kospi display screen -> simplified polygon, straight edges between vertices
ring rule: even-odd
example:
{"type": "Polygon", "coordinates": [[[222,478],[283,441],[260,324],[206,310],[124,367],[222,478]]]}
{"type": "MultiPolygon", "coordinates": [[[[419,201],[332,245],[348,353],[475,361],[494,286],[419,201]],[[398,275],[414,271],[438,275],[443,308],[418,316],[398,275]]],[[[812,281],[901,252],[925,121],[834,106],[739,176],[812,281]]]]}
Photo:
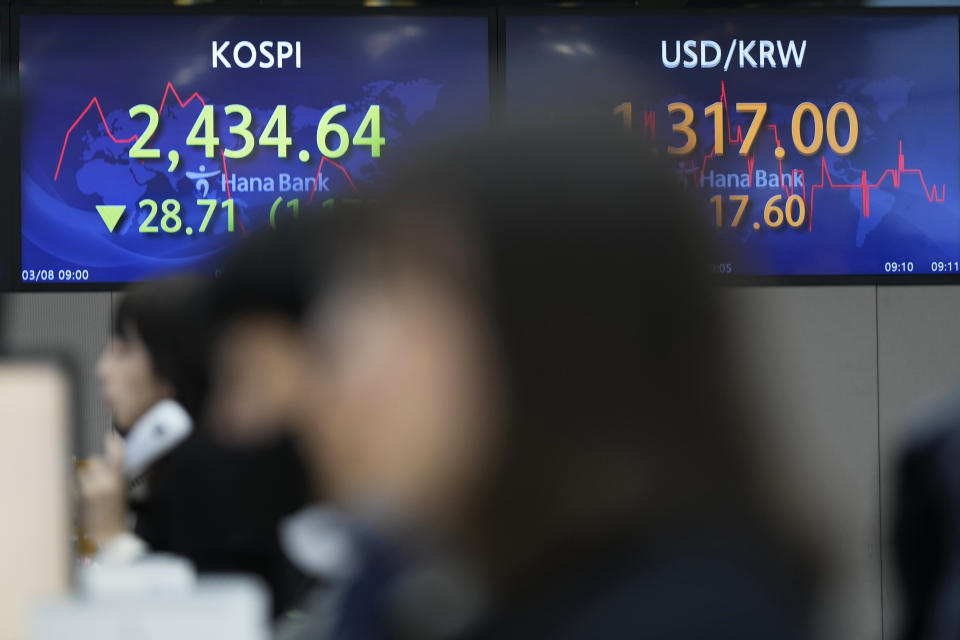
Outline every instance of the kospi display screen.
{"type": "Polygon", "coordinates": [[[549,114],[575,105],[596,116],[618,119],[628,135],[645,136],[681,183],[702,202],[702,223],[715,231],[718,252],[709,265],[717,273],[747,276],[863,276],[956,274],[960,268],[960,208],[958,204],[959,125],[958,17],[944,14],[832,16],[717,15],[508,16],[506,23],[506,98],[508,111],[549,114]]]}
{"type": "Polygon", "coordinates": [[[490,125],[489,26],[486,16],[392,15],[340,16],[74,15],[19,15],[18,42],[20,83],[25,105],[22,131],[21,280],[28,283],[123,283],[173,271],[215,272],[224,252],[237,238],[301,213],[345,200],[360,198],[416,148],[471,128],[490,125]]]}

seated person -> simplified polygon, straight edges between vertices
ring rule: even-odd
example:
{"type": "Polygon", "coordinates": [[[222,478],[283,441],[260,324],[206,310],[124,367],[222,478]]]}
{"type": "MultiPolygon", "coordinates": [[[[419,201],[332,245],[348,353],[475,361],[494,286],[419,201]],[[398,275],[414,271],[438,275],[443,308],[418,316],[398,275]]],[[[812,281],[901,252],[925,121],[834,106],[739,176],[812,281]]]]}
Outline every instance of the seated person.
{"type": "Polygon", "coordinates": [[[272,591],[275,613],[280,613],[298,599],[306,579],[292,568],[280,552],[276,529],[279,520],[305,503],[307,482],[297,454],[284,443],[242,450],[225,447],[203,429],[203,419],[207,385],[205,312],[206,285],[197,281],[173,280],[144,284],[125,296],[116,313],[114,339],[98,362],[98,374],[122,439],[108,436],[105,459],[93,458],[78,474],[85,531],[99,546],[97,560],[104,562],[130,562],[148,551],[167,552],[186,557],[202,572],[231,572],[252,573],[264,579],[272,591]],[[128,527],[127,510],[134,520],[128,527]]]}

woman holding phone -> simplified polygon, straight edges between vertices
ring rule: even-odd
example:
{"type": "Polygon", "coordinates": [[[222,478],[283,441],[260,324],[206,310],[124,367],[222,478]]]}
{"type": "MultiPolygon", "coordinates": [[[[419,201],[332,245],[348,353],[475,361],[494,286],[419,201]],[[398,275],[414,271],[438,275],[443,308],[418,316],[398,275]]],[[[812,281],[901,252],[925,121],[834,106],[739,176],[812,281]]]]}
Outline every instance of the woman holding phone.
{"type": "Polygon", "coordinates": [[[216,442],[202,427],[207,386],[205,312],[206,284],[200,280],[174,279],[144,284],[127,294],[116,311],[113,340],[99,360],[96,370],[119,434],[107,437],[104,457],[91,460],[78,474],[85,531],[98,545],[97,562],[131,562],[150,551],[172,553],[189,559],[199,571],[253,573],[264,579],[272,590],[276,613],[281,612],[297,600],[305,582],[284,559],[277,540],[277,522],[307,502],[306,481],[299,458],[290,444],[282,440],[255,448],[233,449],[216,442]]]}

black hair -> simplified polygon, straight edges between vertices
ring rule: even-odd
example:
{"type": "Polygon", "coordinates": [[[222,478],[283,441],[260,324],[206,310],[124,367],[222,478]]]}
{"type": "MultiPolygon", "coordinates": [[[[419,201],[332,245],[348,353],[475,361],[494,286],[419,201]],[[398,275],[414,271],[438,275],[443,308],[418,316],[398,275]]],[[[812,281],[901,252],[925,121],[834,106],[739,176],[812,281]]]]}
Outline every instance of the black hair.
{"type": "Polygon", "coordinates": [[[319,298],[338,278],[359,267],[385,276],[412,261],[447,281],[487,318],[503,373],[506,436],[487,499],[476,509],[474,529],[481,555],[492,570],[517,577],[529,564],[557,549],[628,530],[669,537],[672,530],[695,530],[694,522],[752,526],[774,521],[775,502],[761,476],[754,426],[742,400],[718,292],[708,274],[711,249],[702,210],[644,145],[624,134],[565,122],[525,129],[513,128],[447,145],[416,161],[374,205],[337,216],[335,255],[319,298]]]}
{"type": "Polygon", "coordinates": [[[208,380],[206,364],[209,334],[206,309],[207,283],[201,279],[181,277],[152,281],[136,285],[125,294],[116,310],[113,328],[114,335],[126,340],[141,340],[150,356],[152,365],[157,376],[172,386],[175,398],[195,420],[200,420],[208,389],[208,380]]]}
{"type": "Polygon", "coordinates": [[[286,320],[292,324],[299,324],[306,313],[312,261],[311,256],[321,250],[323,237],[313,222],[293,219],[277,225],[277,229],[264,229],[241,243],[225,261],[220,278],[216,280],[211,292],[210,307],[213,327],[220,329],[241,318],[251,315],[269,315],[286,320]]]}

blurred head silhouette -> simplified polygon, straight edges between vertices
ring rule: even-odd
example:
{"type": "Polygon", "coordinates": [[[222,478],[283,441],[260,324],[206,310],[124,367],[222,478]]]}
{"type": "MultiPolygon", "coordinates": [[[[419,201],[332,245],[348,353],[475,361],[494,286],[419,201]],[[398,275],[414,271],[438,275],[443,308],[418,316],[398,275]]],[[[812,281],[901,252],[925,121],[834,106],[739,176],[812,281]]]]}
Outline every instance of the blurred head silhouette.
{"type": "Polygon", "coordinates": [[[409,519],[460,538],[491,572],[515,575],[554,553],[622,535],[657,537],[719,523],[752,525],[764,519],[750,430],[740,410],[717,295],[707,277],[708,247],[697,209],[644,147],[622,133],[557,123],[547,128],[515,129],[452,144],[415,163],[375,205],[341,215],[322,269],[321,291],[309,329],[314,356],[311,398],[331,495],[345,504],[386,506],[409,519]]]}
{"type": "Polygon", "coordinates": [[[308,276],[308,254],[320,248],[313,241],[319,241],[311,226],[292,220],[274,230],[266,229],[240,246],[224,265],[223,275],[213,286],[212,304],[216,338],[213,351],[212,417],[221,432],[233,440],[252,441],[272,438],[303,423],[301,401],[305,394],[301,387],[304,375],[305,357],[300,327],[306,308],[306,283],[308,276]]]}

